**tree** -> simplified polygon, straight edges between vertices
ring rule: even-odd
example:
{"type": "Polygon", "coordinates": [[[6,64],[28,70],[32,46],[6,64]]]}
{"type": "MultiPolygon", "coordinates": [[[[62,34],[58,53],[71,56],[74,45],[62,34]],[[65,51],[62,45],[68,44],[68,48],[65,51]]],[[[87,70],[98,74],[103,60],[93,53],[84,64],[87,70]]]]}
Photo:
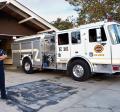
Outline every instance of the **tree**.
{"type": "Polygon", "coordinates": [[[73,27],[73,23],[68,20],[70,19],[63,20],[60,18],[56,18],[58,19],[51,24],[53,25],[60,30],[62,30],[69,29],[73,27]]]}
{"type": "Polygon", "coordinates": [[[67,1],[72,5],[76,6],[75,7],[75,10],[78,12],[79,16],[77,20],[78,24],[81,25],[79,24],[84,24],[92,22],[100,21],[108,18],[110,19],[112,18],[113,20],[120,21],[120,0],[65,0],[67,1]]]}

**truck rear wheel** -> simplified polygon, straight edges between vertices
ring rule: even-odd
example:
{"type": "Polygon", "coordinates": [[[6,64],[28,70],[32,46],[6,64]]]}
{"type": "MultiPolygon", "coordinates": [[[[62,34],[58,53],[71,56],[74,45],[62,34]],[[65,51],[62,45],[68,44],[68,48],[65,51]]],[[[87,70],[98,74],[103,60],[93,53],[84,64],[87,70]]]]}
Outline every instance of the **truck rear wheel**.
{"type": "Polygon", "coordinates": [[[24,59],[23,61],[23,65],[22,66],[25,73],[29,74],[33,73],[33,69],[31,61],[28,59],[24,59]]]}
{"type": "Polygon", "coordinates": [[[68,68],[68,72],[74,80],[79,81],[84,81],[88,79],[91,73],[89,65],[84,61],[82,60],[76,60],[71,63],[70,64],[68,68]]]}

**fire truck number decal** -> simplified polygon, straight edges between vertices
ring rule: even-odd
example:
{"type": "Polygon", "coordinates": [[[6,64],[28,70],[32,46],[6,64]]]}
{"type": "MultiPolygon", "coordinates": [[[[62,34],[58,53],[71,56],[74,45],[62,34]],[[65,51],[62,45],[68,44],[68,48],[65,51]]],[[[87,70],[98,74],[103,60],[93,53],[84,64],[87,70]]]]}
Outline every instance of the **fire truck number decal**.
{"type": "Polygon", "coordinates": [[[101,53],[104,49],[102,45],[97,45],[94,47],[94,51],[97,53],[101,53]]]}
{"type": "Polygon", "coordinates": [[[68,47],[59,47],[59,51],[68,51],[68,47]]]}

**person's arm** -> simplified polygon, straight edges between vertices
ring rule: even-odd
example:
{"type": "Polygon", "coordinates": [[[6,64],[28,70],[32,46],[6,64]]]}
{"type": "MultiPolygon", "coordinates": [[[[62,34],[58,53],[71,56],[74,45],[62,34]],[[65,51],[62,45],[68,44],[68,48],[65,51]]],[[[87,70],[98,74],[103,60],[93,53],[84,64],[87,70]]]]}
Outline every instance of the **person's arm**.
{"type": "Polygon", "coordinates": [[[2,55],[1,57],[0,55],[0,60],[5,60],[3,59],[7,58],[7,55],[2,55]]]}

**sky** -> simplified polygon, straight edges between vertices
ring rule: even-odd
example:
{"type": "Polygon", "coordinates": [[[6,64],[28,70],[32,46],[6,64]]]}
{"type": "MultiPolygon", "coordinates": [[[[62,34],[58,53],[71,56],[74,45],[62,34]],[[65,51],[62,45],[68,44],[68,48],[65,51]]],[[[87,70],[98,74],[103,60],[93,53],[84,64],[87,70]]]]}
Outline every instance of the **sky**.
{"type": "Polygon", "coordinates": [[[29,8],[29,9],[33,11],[40,16],[50,22],[54,21],[58,18],[62,18],[64,20],[68,17],[73,16],[73,18],[77,17],[77,14],[75,10],[74,12],[74,7],[69,4],[69,3],[64,0],[16,0],[21,3],[25,6],[29,8]]]}

